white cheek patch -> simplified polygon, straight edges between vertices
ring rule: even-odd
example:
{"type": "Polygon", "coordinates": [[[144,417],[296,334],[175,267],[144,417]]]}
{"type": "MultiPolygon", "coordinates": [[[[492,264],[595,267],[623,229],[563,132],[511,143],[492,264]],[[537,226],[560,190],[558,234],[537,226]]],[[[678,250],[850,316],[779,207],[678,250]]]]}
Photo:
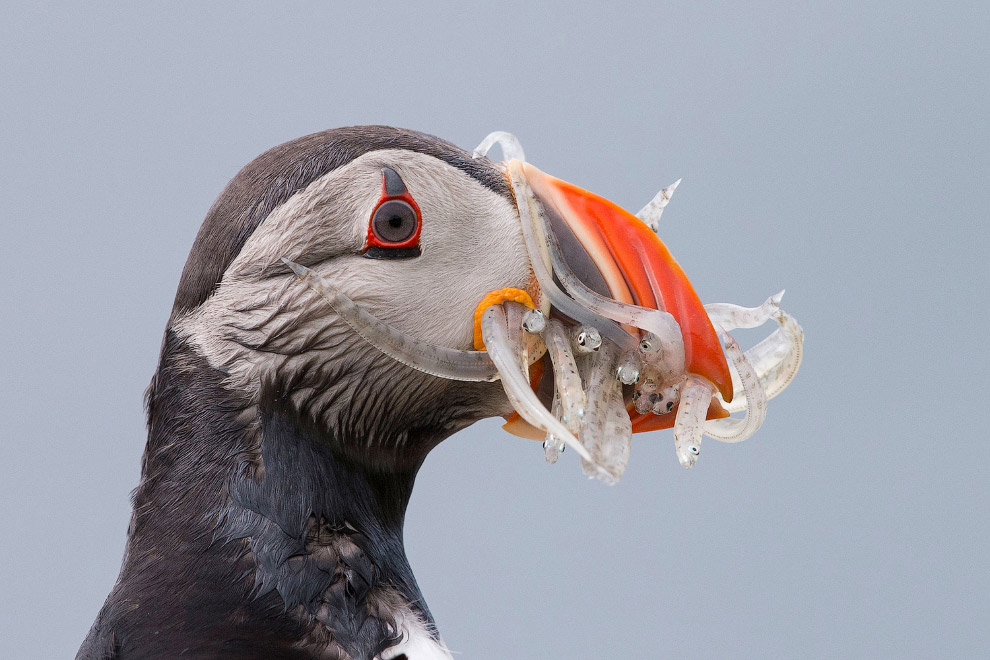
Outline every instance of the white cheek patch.
{"type": "MultiPolygon", "coordinates": [[[[346,274],[331,262],[312,267],[318,274],[334,283],[349,297],[380,319],[414,337],[452,348],[470,348],[473,344],[473,312],[483,296],[492,290],[510,287],[525,288],[530,284],[531,270],[523,242],[517,213],[512,203],[450,165],[421,154],[387,150],[369,154],[366,166],[375,169],[385,166],[395,169],[420,208],[422,217],[421,257],[404,260],[369,260],[346,264],[346,274]],[[339,277],[346,277],[347,283],[339,283],[339,277]]],[[[289,253],[288,259],[307,265],[289,253]]]]}
{"type": "Polygon", "coordinates": [[[430,156],[402,150],[385,150],[369,153],[311,183],[275,210],[260,225],[225,272],[217,290],[203,305],[175,321],[173,327],[215,366],[227,372],[230,386],[255,393],[263,376],[294,368],[296,350],[306,349],[311,359],[314,347],[324,347],[326,363],[367,345],[317,296],[288,273],[280,260],[285,257],[308,264],[364,308],[409,336],[454,349],[469,348],[473,342],[473,312],[480,299],[493,288],[526,287],[531,275],[514,205],[459,170],[430,156]],[[396,170],[423,212],[422,257],[392,260],[365,259],[361,254],[372,212],[381,194],[383,166],[396,170]]]}
{"type": "Polygon", "coordinates": [[[484,352],[453,349],[431,343],[407,334],[380,320],[355,303],[330,282],[316,274],[310,269],[283,258],[285,263],[301,281],[318,293],[333,311],[364,339],[395,361],[433,376],[455,380],[473,382],[489,382],[497,379],[498,371],[484,352]]]}

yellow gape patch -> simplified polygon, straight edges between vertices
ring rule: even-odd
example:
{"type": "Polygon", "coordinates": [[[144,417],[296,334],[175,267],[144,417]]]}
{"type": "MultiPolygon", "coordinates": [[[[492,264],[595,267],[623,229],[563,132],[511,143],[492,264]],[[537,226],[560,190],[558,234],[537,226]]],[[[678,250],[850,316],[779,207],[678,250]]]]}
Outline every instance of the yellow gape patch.
{"type": "Polygon", "coordinates": [[[481,328],[481,321],[483,313],[489,307],[506,301],[510,301],[522,304],[531,310],[535,308],[532,298],[526,291],[515,288],[506,288],[492,291],[485,295],[476,308],[474,314],[474,350],[482,351],[486,350],[481,328]]]}

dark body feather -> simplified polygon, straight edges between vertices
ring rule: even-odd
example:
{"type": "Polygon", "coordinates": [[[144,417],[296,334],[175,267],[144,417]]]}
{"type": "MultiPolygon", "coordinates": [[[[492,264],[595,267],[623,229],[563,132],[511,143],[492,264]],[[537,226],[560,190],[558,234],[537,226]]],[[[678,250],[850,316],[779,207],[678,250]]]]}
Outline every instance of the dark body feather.
{"type": "Polygon", "coordinates": [[[356,420],[344,410],[340,424],[315,424],[304,401],[292,396],[302,381],[312,389],[313,374],[278,375],[263,384],[255,402],[224,385],[226,374],[203,359],[171,327],[177,315],[203,303],[217,287],[225,269],[266,215],[311,181],[361,154],[381,148],[407,148],[437,156],[500,194],[509,195],[505,180],[491,164],[431,136],[385,127],[354,127],[311,135],[270,150],[248,165],[227,186],[210,211],[187,261],[147,401],[149,434],[120,576],[76,658],[238,658],[335,659],[372,660],[395,642],[399,633],[395,614],[399,606],[432,623],[404,553],[401,529],[416,473],[429,451],[447,436],[489,414],[494,398],[502,394],[490,384],[452,384],[412,372],[395,391],[378,395],[345,366],[330,370],[335,386],[362,399],[363,416],[356,420]]]}

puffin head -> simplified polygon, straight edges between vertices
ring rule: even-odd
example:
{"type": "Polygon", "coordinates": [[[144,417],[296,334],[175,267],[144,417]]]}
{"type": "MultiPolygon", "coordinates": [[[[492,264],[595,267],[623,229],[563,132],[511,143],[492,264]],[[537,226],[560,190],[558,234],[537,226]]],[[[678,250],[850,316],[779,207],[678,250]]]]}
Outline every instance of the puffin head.
{"type": "Polygon", "coordinates": [[[224,374],[229,388],[256,402],[273,399],[294,410],[300,421],[354,460],[382,465],[414,463],[444,437],[480,419],[513,412],[497,382],[465,383],[433,377],[389,358],[343,322],[322,297],[298,278],[284,260],[309,268],[390,328],[432,345],[472,349],[474,308],[493,289],[530,287],[532,275],[508,181],[496,165],[427,135],[384,127],[354,127],[313,135],[285,144],[259,157],[232,181],[212,209],[189,257],[177,297],[171,326],[224,374]]]}
{"type": "Polygon", "coordinates": [[[703,420],[725,416],[716,395],[729,402],[733,391],[726,360],[711,323],[685,275],[646,223],[603,198],[550,176],[525,162],[518,144],[508,134],[494,133],[472,155],[431,135],[379,126],[341,128],[300,138],[263,154],[234,178],[211,209],[189,257],[177,295],[170,326],[225,376],[225,386],[253,403],[278,404],[352,460],[382,466],[416,466],[437,442],[478,419],[502,415],[513,434],[548,440],[548,457],[568,445],[575,447],[590,474],[614,481],[626,463],[629,433],[673,426],[681,393],[699,390],[688,445],[677,450],[686,467],[694,463],[703,420]],[[499,141],[508,160],[497,164],[484,155],[499,141]],[[626,446],[589,450],[611,434],[626,446]],[[589,390],[578,377],[590,378],[594,367],[603,383],[589,390]],[[603,335],[608,348],[597,361],[581,354],[598,351],[603,335]],[[636,377],[612,385],[623,366],[636,377]],[[618,407],[628,410],[630,420],[614,420],[618,407]],[[594,423],[584,424],[586,410],[595,413],[594,423]],[[575,338],[591,335],[591,349],[575,338]],[[529,308],[538,318],[518,319],[529,308]]]}
{"type": "Polygon", "coordinates": [[[485,417],[504,416],[510,433],[544,441],[545,459],[554,463],[565,446],[574,448],[586,473],[614,483],[626,465],[632,432],[673,426],[678,459],[687,468],[697,460],[701,434],[736,442],[759,428],[767,400],[786,386],[800,362],[800,327],[779,309],[779,295],[758,308],[703,304],[654,229],[674,186],[664,190],[636,216],[592,193],[545,174],[527,162],[513,137],[496,132],[471,153],[429,135],[379,125],[335,129],[293,140],[258,156],[231,180],[207,214],[185,265],[148,398],[149,434],[121,576],[79,656],[122,648],[135,657],[165,657],[196,648],[201,657],[345,657],[366,660],[448,658],[404,554],[401,528],[416,472],[430,450],[450,434],[485,417]],[[744,355],[725,329],[756,326],[773,317],[782,328],[744,355]],[[485,157],[495,142],[502,144],[504,163],[485,157]],[[724,419],[728,410],[746,410],[744,418],[724,419]]]}

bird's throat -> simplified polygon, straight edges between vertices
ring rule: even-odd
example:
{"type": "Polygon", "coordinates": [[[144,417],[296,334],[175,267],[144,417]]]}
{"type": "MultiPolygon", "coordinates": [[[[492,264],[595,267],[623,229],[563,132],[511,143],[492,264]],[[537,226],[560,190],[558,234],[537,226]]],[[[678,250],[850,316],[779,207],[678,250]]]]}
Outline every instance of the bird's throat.
{"type": "Polygon", "coordinates": [[[231,407],[231,393],[223,389],[223,374],[210,367],[170,332],[165,341],[160,368],[149,390],[149,434],[122,573],[82,651],[106,648],[109,642],[137,657],[165,657],[181,647],[189,657],[268,657],[276,649],[286,657],[331,657],[334,648],[354,658],[375,658],[396,642],[410,622],[431,631],[432,622],[405,556],[402,538],[403,521],[416,469],[388,470],[354,461],[339,449],[357,441],[323,437],[300,421],[289,400],[274,391],[262,401],[231,407]]]}

